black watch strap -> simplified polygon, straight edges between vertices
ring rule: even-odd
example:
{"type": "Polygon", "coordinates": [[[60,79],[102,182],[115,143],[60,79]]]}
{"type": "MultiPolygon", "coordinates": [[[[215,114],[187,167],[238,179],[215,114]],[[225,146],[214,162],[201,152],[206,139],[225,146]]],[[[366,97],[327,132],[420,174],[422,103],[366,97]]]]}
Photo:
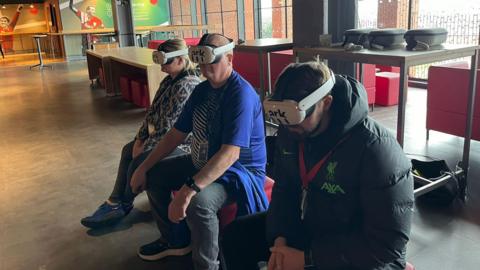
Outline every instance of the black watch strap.
{"type": "Polygon", "coordinates": [[[202,191],[201,190],[195,183],[193,178],[191,177],[189,177],[185,184],[185,185],[193,190],[198,193],[202,191]]]}

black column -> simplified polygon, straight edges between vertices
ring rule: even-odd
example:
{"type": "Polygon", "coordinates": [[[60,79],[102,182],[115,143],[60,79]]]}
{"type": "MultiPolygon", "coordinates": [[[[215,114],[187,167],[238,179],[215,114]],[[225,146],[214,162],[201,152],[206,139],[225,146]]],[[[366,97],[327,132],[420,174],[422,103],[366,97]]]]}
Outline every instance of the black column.
{"type": "MultiPolygon", "coordinates": [[[[330,1],[328,10],[330,15],[328,19],[328,33],[332,35],[332,43],[336,43],[343,42],[343,34],[345,30],[352,29],[357,27],[358,16],[357,7],[358,3],[357,0],[338,0],[334,1],[330,1]]],[[[329,66],[333,71],[337,73],[349,75],[354,77],[354,64],[349,62],[329,61],[329,66]]]]}
{"type": "Polygon", "coordinates": [[[329,0],[296,0],[292,2],[292,8],[293,18],[292,22],[293,26],[293,40],[294,44],[302,47],[319,46],[319,36],[327,33],[328,17],[328,10],[329,0]]]}
{"type": "Polygon", "coordinates": [[[114,23],[114,28],[117,33],[120,47],[131,46],[135,46],[135,39],[133,19],[132,13],[131,0],[112,0],[112,7],[114,23]]]}
{"type": "MultiPolygon", "coordinates": [[[[341,42],[343,38],[343,33],[345,30],[355,28],[357,20],[357,0],[336,0],[332,1],[324,0],[297,0],[292,1],[293,17],[293,41],[296,47],[314,47],[320,45],[320,35],[324,34],[328,34],[332,35],[332,43],[341,42]]],[[[329,66],[337,73],[352,75],[354,74],[353,65],[352,63],[329,61],[329,66]]],[[[314,55],[300,55],[300,61],[304,61],[313,60],[314,55]]]]}

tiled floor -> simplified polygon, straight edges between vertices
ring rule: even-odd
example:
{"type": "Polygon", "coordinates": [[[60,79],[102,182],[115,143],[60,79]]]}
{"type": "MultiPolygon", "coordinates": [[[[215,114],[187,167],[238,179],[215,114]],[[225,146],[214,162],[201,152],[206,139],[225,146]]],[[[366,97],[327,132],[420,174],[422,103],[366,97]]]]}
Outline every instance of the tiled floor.
{"type": "MultiPolygon", "coordinates": [[[[0,69],[0,270],[147,269],[191,269],[188,258],[175,258],[153,263],[143,262],[135,254],[138,246],[156,238],[158,233],[148,211],[148,202],[143,194],[136,202],[136,209],[128,217],[115,227],[97,231],[88,230],[80,225],[79,219],[90,213],[108,196],[113,184],[121,147],[135,135],[144,111],[124,102],[119,98],[106,98],[103,90],[90,90],[85,61],[54,64],[54,70],[30,71],[25,67],[0,69]]],[[[460,204],[448,209],[430,209],[420,206],[416,210],[408,252],[408,259],[419,269],[479,269],[480,258],[480,143],[474,142],[472,146],[469,200],[464,207],[460,204]]],[[[431,133],[429,143],[425,141],[424,121],[425,115],[425,91],[411,89],[407,113],[406,152],[448,159],[451,165],[461,158],[463,139],[435,132],[431,133]]],[[[371,115],[390,128],[395,129],[396,107],[378,108],[371,115]]]]}

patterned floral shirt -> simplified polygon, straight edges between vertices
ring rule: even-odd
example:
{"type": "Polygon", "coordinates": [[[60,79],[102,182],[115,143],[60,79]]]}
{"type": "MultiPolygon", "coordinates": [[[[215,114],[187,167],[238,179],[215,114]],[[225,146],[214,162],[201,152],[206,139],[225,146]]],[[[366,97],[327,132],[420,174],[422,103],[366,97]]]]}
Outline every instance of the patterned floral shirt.
{"type": "MultiPolygon", "coordinates": [[[[162,81],[153,101],[139,130],[136,138],[144,142],[144,152],[153,149],[163,136],[173,127],[185,104],[193,90],[201,81],[198,77],[198,72],[196,71],[186,71],[180,74],[174,80],[169,75],[162,81]]],[[[190,152],[189,139],[189,137],[183,144],[178,147],[185,151],[190,152]]]]}

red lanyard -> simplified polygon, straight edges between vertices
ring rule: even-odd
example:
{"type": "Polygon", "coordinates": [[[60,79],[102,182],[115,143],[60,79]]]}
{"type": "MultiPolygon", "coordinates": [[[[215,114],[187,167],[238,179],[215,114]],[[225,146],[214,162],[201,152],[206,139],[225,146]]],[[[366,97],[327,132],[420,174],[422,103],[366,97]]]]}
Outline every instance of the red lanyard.
{"type": "Polygon", "coordinates": [[[320,169],[326,161],[332,154],[335,149],[343,142],[347,139],[348,135],[339,141],[319,162],[315,164],[311,170],[307,172],[306,166],[304,160],[304,144],[302,141],[299,145],[299,161],[300,175],[302,183],[304,190],[317,174],[320,169]]]}

